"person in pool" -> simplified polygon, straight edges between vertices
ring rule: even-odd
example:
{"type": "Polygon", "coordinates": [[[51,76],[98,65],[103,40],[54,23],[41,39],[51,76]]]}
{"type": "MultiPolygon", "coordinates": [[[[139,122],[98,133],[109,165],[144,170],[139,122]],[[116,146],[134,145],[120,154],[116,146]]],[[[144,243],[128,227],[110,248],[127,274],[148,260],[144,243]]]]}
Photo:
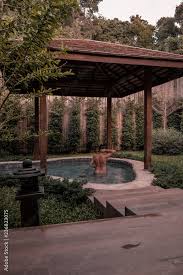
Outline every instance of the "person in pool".
{"type": "Polygon", "coordinates": [[[94,154],[92,159],[91,164],[95,169],[95,174],[98,175],[106,175],[107,173],[107,161],[115,151],[116,150],[108,149],[102,149],[103,146],[100,146],[99,148],[99,152],[95,154],[94,154]]]}

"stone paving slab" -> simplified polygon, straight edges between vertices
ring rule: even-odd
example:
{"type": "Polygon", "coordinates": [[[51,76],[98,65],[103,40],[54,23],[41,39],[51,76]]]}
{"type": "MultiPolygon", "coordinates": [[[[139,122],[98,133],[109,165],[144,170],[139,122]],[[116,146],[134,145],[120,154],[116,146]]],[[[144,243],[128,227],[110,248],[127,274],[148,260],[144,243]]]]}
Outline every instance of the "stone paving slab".
{"type": "Polygon", "coordinates": [[[102,275],[183,275],[183,233],[182,235],[183,222],[182,209],[169,215],[169,211],[163,215],[152,217],[142,217],[120,218],[101,221],[74,224],[47,226],[18,230],[10,230],[9,275],[102,275]]]}

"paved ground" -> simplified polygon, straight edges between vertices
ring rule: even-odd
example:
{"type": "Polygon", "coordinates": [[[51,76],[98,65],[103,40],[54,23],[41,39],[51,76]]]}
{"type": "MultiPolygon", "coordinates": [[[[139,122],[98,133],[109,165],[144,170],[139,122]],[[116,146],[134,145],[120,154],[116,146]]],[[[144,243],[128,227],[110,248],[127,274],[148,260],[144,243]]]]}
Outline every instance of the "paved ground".
{"type": "Polygon", "coordinates": [[[166,211],[159,216],[120,218],[95,222],[53,226],[48,226],[36,228],[15,230],[10,230],[9,275],[110,275],[183,275],[183,217],[182,213],[183,209],[166,211]]]}

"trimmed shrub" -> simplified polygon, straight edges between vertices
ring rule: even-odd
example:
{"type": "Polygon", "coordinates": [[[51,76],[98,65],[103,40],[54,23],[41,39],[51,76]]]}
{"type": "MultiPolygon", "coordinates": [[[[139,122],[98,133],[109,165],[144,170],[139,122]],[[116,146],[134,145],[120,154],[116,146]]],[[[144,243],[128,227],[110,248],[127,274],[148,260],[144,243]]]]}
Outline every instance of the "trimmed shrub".
{"type": "Polygon", "coordinates": [[[58,180],[50,178],[51,177],[46,177],[42,178],[42,183],[44,187],[46,196],[49,195],[54,195],[57,199],[65,202],[70,204],[71,205],[78,205],[78,204],[86,202],[88,198],[92,193],[93,192],[91,189],[83,188],[83,185],[87,183],[86,182],[77,180],[70,181],[67,179],[65,179],[61,182],[58,178],[58,180]]]}
{"type": "Polygon", "coordinates": [[[181,110],[177,110],[177,111],[168,116],[168,127],[170,128],[174,128],[178,131],[182,130],[181,129],[181,120],[183,111],[181,110]]]}
{"type": "Polygon", "coordinates": [[[162,120],[162,116],[153,110],[153,128],[156,129],[161,128],[163,123],[162,120]]]}
{"type": "Polygon", "coordinates": [[[152,171],[155,175],[154,185],[156,185],[166,189],[171,188],[183,188],[183,167],[178,164],[173,164],[169,162],[158,162],[158,161],[153,163],[153,167],[152,171]]]}
{"type": "Polygon", "coordinates": [[[136,138],[135,127],[133,118],[135,111],[134,102],[132,101],[128,101],[126,105],[126,108],[124,116],[124,122],[122,132],[122,149],[127,150],[134,150],[136,146],[136,138]]]}
{"type": "Polygon", "coordinates": [[[77,152],[79,149],[81,137],[80,122],[80,111],[79,102],[75,101],[73,106],[72,109],[69,123],[68,144],[68,148],[70,151],[71,152],[77,152]]]}
{"type": "Polygon", "coordinates": [[[153,153],[160,155],[164,154],[173,155],[179,154],[183,153],[183,138],[182,133],[179,132],[172,128],[165,130],[161,129],[155,130],[153,133],[153,153]]]}
{"type": "Polygon", "coordinates": [[[96,149],[99,145],[99,131],[100,133],[99,124],[99,109],[98,102],[94,99],[89,101],[89,105],[86,112],[86,132],[87,142],[86,147],[88,152],[89,152],[96,149]]]}
{"type": "Polygon", "coordinates": [[[136,114],[135,119],[136,117],[136,150],[143,150],[144,146],[144,108],[143,104],[137,104],[135,107],[136,114]]]}
{"type": "Polygon", "coordinates": [[[61,153],[64,149],[63,138],[63,131],[62,127],[63,123],[64,107],[65,109],[64,103],[64,99],[59,99],[56,97],[55,99],[54,97],[52,104],[51,103],[50,118],[49,125],[48,144],[48,152],[52,154],[57,154],[61,153]]]}

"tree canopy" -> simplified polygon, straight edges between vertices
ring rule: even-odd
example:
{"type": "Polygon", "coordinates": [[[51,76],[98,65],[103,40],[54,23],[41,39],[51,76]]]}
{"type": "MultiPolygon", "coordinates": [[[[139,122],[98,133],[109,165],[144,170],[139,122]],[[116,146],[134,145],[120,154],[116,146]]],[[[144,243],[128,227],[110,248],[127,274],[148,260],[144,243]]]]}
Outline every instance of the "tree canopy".
{"type": "Polygon", "coordinates": [[[67,22],[68,18],[72,15],[73,9],[77,9],[77,0],[6,0],[1,1],[0,14],[1,19],[0,22],[0,70],[2,74],[3,83],[0,96],[4,95],[5,90],[9,90],[4,99],[1,98],[1,102],[0,106],[2,106],[10,94],[18,92],[21,89],[30,91],[34,87],[40,90],[47,78],[56,78],[65,76],[59,68],[59,62],[55,60],[52,55],[45,47],[55,35],[58,28],[67,22]],[[35,85],[32,87],[32,82],[35,85]]]}

